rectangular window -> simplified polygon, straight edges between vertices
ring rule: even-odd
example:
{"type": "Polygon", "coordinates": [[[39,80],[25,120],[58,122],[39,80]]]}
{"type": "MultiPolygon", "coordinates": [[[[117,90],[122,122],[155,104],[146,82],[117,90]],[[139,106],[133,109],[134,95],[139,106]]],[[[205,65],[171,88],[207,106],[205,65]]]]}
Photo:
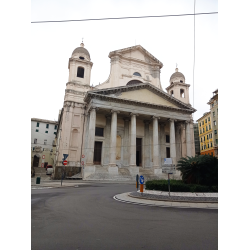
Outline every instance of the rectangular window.
{"type": "Polygon", "coordinates": [[[166,143],[169,143],[170,141],[170,136],[168,135],[166,135],[166,143]]]}
{"type": "Polygon", "coordinates": [[[37,130],[36,128],[36,132],[39,132],[38,128],[37,130]]]}
{"type": "Polygon", "coordinates": [[[211,125],[209,125],[209,131],[211,129],[211,125]]]}
{"type": "Polygon", "coordinates": [[[35,147],[33,147],[33,152],[35,149],[35,147]]]}
{"type": "Polygon", "coordinates": [[[215,117],[215,112],[213,112],[213,117],[215,117]]]}
{"type": "Polygon", "coordinates": [[[46,124],[46,128],[49,128],[49,124],[46,124]]]}
{"type": "Polygon", "coordinates": [[[211,142],[211,146],[212,148],[212,144],[211,142]]]}
{"type": "Polygon", "coordinates": [[[34,144],[37,144],[37,139],[34,139],[34,144]]]}
{"type": "Polygon", "coordinates": [[[216,121],[214,121],[214,125],[216,126],[216,121]]]}
{"type": "Polygon", "coordinates": [[[203,151],[203,147],[202,145],[202,149],[203,151]]]}
{"type": "Polygon", "coordinates": [[[39,127],[39,123],[38,121],[36,127],[39,127]]]}
{"type": "Polygon", "coordinates": [[[209,149],[209,145],[208,143],[208,147],[209,149]]]}
{"type": "Polygon", "coordinates": [[[216,144],[218,144],[218,139],[216,139],[216,144]]]}
{"type": "Polygon", "coordinates": [[[204,143],[205,141],[205,135],[204,137],[204,143]]]}
{"type": "Polygon", "coordinates": [[[202,134],[202,130],[200,128],[200,134],[202,134]]]}
{"type": "Polygon", "coordinates": [[[201,138],[201,143],[202,141],[202,136],[201,138]]]}
{"type": "Polygon", "coordinates": [[[55,131],[57,129],[57,125],[55,125],[54,127],[55,131]]]}
{"type": "Polygon", "coordinates": [[[95,130],[95,136],[103,136],[103,133],[104,129],[102,128],[96,127],[95,130]]]}
{"type": "Polygon", "coordinates": [[[210,117],[208,117],[208,121],[210,121],[210,117]]]}
{"type": "Polygon", "coordinates": [[[204,125],[204,121],[202,121],[202,125],[204,125]]]}
{"type": "Polygon", "coordinates": [[[209,139],[209,135],[207,135],[207,141],[209,139]]]}
{"type": "Polygon", "coordinates": [[[212,103],[212,107],[214,107],[214,103],[212,103]]]}
{"type": "Polygon", "coordinates": [[[200,126],[201,128],[201,124],[200,122],[200,126]]]}
{"type": "Polygon", "coordinates": [[[44,145],[47,145],[47,140],[45,139],[44,141],[44,145]]]}
{"type": "Polygon", "coordinates": [[[205,131],[203,127],[203,129],[203,134],[205,131]]]}
{"type": "Polygon", "coordinates": [[[54,132],[54,135],[58,134],[56,133],[58,132],[54,132]]]}
{"type": "Polygon", "coordinates": [[[207,123],[207,119],[205,119],[205,123],[207,123]]]}
{"type": "Polygon", "coordinates": [[[204,149],[206,149],[206,145],[204,145],[204,149]]]}
{"type": "Polygon", "coordinates": [[[48,131],[45,131],[45,133],[48,133],[48,131]]]}
{"type": "Polygon", "coordinates": [[[214,130],[214,133],[217,134],[217,130],[214,130]]]}
{"type": "Polygon", "coordinates": [[[208,126],[206,126],[206,131],[208,131],[208,126]]]}
{"type": "Polygon", "coordinates": [[[210,134],[211,136],[212,139],[212,133],[210,134]]]}

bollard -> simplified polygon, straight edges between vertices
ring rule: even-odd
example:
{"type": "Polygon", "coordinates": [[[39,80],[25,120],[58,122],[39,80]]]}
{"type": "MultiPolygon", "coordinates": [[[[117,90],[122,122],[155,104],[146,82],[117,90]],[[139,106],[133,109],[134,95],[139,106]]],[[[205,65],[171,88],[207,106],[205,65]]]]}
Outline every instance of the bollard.
{"type": "Polygon", "coordinates": [[[136,185],[137,191],[139,186],[138,180],[139,182],[139,175],[137,173],[136,178],[136,185]]]}
{"type": "Polygon", "coordinates": [[[143,193],[144,184],[140,184],[140,193],[143,193]]]}

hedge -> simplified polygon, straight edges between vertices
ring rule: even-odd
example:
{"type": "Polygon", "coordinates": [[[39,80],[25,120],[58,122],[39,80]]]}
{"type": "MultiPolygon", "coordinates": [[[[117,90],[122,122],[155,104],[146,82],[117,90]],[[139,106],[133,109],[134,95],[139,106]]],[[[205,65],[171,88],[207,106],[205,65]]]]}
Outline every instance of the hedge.
{"type": "MultiPolygon", "coordinates": [[[[210,192],[218,192],[218,186],[208,186],[193,184],[186,184],[181,180],[170,180],[170,191],[173,192],[203,192],[201,193],[210,192]]],[[[146,190],[151,190],[168,191],[168,180],[152,180],[146,182],[146,190]]]]}

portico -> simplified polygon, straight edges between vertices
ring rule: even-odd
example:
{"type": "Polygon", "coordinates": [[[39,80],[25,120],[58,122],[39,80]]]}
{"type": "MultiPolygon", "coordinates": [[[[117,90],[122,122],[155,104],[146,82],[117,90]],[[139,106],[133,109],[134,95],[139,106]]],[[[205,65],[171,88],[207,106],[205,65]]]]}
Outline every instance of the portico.
{"type": "MultiPolygon", "coordinates": [[[[120,97],[123,91],[128,92],[143,89],[154,91],[155,87],[149,84],[138,84],[140,85],[128,86],[123,88],[112,88],[112,97],[108,90],[101,90],[89,91],[84,99],[87,104],[86,114],[89,119],[89,127],[85,129],[88,136],[88,142],[86,146],[83,150],[83,154],[87,154],[87,172],[94,172],[95,166],[93,160],[95,142],[101,139],[95,135],[94,131],[96,127],[103,127],[104,131],[102,140],[104,141],[103,145],[101,166],[107,165],[109,174],[118,174],[118,167],[127,167],[132,176],[139,173],[139,169],[137,165],[137,149],[136,140],[141,137],[142,143],[142,149],[141,151],[142,157],[141,168],[152,168],[155,174],[162,174],[162,169],[163,159],[166,158],[166,147],[170,147],[170,157],[175,165],[177,164],[176,150],[180,150],[178,146],[176,149],[176,142],[175,137],[176,133],[175,128],[181,124],[186,125],[185,129],[186,133],[186,153],[191,153],[191,148],[188,142],[191,140],[190,133],[190,113],[193,109],[189,107],[177,108],[178,104],[172,101],[173,106],[159,105],[114,97],[114,94],[118,92],[120,97]],[[166,135],[170,136],[170,143],[166,143],[166,135]],[[117,138],[121,137],[121,145],[117,145],[117,138]]],[[[178,152],[180,156],[185,156],[183,152],[178,152]]],[[[162,94],[167,95],[162,91],[157,94],[162,94]]],[[[167,98],[172,99],[168,96],[164,96],[167,98]]]]}

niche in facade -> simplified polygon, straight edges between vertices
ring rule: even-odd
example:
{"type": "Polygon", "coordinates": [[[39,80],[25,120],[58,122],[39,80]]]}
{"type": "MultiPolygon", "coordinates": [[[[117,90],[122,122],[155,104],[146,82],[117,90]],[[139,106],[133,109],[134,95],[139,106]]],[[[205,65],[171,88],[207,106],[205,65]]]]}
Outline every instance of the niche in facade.
{"type": "Polygon", "coordinates": [[[71,146],[74,147],[78,147],[78,130],[77,129],[73,129],[72,133],[71,134],[71,146]]]}

